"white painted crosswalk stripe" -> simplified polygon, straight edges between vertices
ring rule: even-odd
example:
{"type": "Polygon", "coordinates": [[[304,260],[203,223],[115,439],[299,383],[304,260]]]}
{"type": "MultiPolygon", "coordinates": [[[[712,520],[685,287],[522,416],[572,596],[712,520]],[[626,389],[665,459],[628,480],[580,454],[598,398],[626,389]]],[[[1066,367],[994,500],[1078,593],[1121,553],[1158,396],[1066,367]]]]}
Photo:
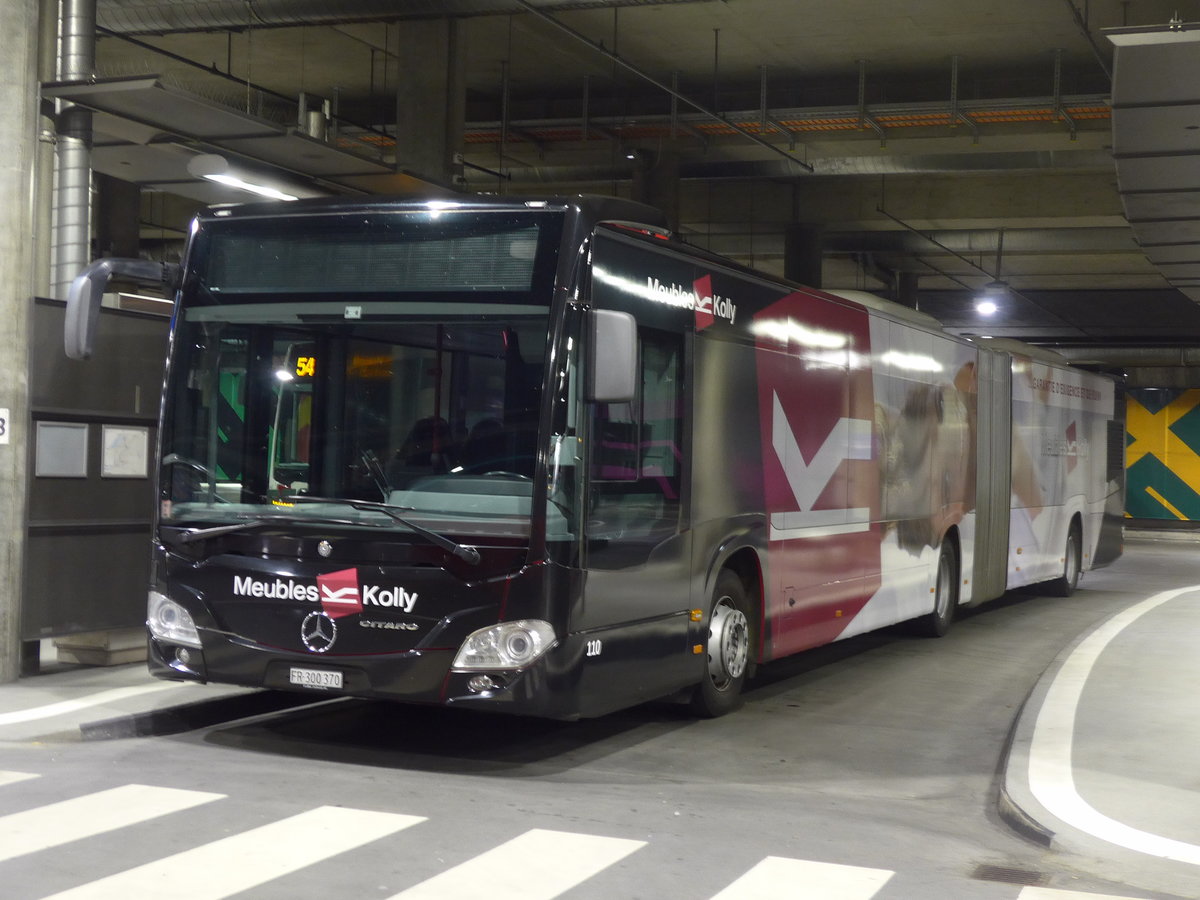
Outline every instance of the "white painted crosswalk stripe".
{"type": "Polygon", "coordinates": [[[764,859],[745,874],[715,896],[713,900],[813,900],[870,900],[895,873],[884,870],[771,856],[764,859]]]}
{"type": "Polygon", "coordinates": [[[0,817],[0,861],[49,848],[204,804],[225,797],[221,794],[131,784],[0,817]]]}
{"type": "Polygon", "coordinates": [[[220,900],[425,821],[423,817],[323,806],[58,893],[44,900],[128,900],[135,897],[169,896],[173,900],[220,900]]]}
{"type": "Polygon", "coordinates": [[[1023,888],[1016,900],[1140,900],[1140,898],[1127,896],[1103,895],[1077,891],[1056,889],[1043,887],[1030,886],[1023,888]]]}
{"type": "Polygon", "coordinates": [[[11,784],[39,777],[37,774],[11,771],[0,771],[0,786],[11,784]]]}
{"type": "MultiPolygon", "coordinates": [[[[157,895],[166,884],[172,900],[223,900],[426,821],[420,816],[333,807],[320,807],[67,889],[42,900],[114,900],[157,895]]],[[[475,900],[484,889],[490,900],[553,900],[648,845],[645,841],[534,828],[393,896],[390,900],[475,900]]],[[[226,798],[224,794],[131,784],[0,817],[0,863],[85,838],[102,839],[105,833],[226,798]]],[[[710,898],[721,900],[889,900],[899,887],[888,886],[894,871],[775,856],[767,856],[710,898]]],[[[1136,897],[1027,886],[1020,889],[1010,900],[1140,900],[1136,897]]],[[[0,770],[0,787],[42,777],[34,773],[0,770]]],[[[119,849],[121,837],[109,837],[119,849]]]]}
{"type": "Polygon", "coordinates": [[[474,900],[484,894],[491,900],[550,900],[646,845],[643,841],[534,829],[394,896],[393,900],[474,900]]]}

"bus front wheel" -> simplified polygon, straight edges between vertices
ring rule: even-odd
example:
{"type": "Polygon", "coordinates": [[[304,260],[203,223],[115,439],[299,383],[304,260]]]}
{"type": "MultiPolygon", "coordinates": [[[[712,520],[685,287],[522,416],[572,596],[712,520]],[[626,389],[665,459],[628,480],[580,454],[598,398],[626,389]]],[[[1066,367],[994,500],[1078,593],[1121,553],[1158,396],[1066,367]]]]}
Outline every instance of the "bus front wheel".
{"type": "Polygon", "coordinates": [[[707,661],[703,679],[695,688],[691,702],[693,712],[706,717],[721,716],[737,708],[750,663],[751,643],[750,605],[743,582],[732,570],[724,569],[718,576],[707,620],[705,650],[707,661]]]}

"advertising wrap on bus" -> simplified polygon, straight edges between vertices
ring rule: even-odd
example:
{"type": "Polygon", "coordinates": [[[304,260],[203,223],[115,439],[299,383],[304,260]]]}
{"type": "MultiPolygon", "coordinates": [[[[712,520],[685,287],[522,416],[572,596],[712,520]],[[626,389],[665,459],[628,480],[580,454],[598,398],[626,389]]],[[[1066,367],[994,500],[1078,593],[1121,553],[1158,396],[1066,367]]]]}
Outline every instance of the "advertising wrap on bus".
{"type": "MultiPolygon", "coordinates": [[[[148,615],[152,673],[165,677],[463,706],[561,718],[597,715],[662,696],[685,698],[701,716],[730,712],[758,664],[901,621],[932,637],[945,633],[957,610],[1033,582],[1069,594],[1083,573],[1119,552],[1109,536],[1120,501],[1119,429],[1111,384],[1028,346],[953,338],[928,317],[873,297],[832,295],[771,279],[671,239],[656,211],[621,200],[577,197],[540,200],[343,201],[252,207],[199,216],[181,273],[162,419],[156,536],[148,615]]],[[[77,310],[74,342],[86,331],[85,313],[77,310]]]]}

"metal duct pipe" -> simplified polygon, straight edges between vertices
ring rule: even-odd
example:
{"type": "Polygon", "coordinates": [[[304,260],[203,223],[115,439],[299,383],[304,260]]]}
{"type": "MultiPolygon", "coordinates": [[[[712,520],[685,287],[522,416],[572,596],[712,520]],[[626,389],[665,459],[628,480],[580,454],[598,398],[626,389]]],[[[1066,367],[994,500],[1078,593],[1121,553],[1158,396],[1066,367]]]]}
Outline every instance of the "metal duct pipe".
{"type": "MultiPolygon", "coordinates": [[[[56,112],[53,104],[43,101],[40,105],[37,158],[35,165],[35,205],[34,274],[35,296],[50,297],[52,280],[53,217],[56,144],[56,112]]],[[[37,82],[41,84],[56,80],[58,73],[59,0],[39,0],[38,26],[39,40],[37,82]]]]}
{"type": "MultiPolygon", "coordinates": [[[[91,176],[90,153],[92,138],[92,116],[90,111],[73,105],[60,110],[57,123],[57,173],[53,204],[54,232],[52,293],[56,298],[65,300],[71,283],[75,277],[90,261],[91,213],[91,176]]],[[[64,81],[81,81],[92,77],[95,63],[96,0],[64,0],[61,16],[61,44],[60,79],[64,81]]]]}
{"type": "Polygon", "coordinates": [[[61,42],[60,77],[64,82],[91,78],[95,66],[96,0],[63,0],[60,27],[61,42]]]}
{"type": "Polygon", "coordinates": [[[72,105],[61,112],[58,119],[56,152],[57,162],[53,209],[54,231],[52,294],[55,298],[65,300],[72,280],[90,262],[91,112],[72,105]]]}

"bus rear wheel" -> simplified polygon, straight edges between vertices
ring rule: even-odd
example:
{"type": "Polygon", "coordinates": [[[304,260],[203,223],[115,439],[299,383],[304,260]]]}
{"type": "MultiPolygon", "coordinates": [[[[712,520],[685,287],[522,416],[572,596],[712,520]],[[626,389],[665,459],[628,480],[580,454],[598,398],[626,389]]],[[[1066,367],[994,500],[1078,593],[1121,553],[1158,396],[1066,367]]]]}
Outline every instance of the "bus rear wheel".
{"type": "Polygon", "coordinates": [[[938,558],[934,589],[934,607],[931,612],[913,621],[914,629],[917,634],[927,637],[942,637],[947,633],[953,620],[958,604],[958,572],[957,559],[953,544],[948,540],[944,540],[941,545],[938,558]]]}
{"type": "Polygon", "coordinates": [[[741,693],[750,664],[751,642],[750,605],[743,583],[733,571],[726,569],[719,573],[708,615],[705,649],[707,662],[703,680],[695,687],[691,702],[693,712],[706,717],[717,717],[736,709],[740,703],[741,693]]]}
{"type": "Polygon", "coordinates": [[[1073,521],[1069,529],[1064,550],[1063,571],[1062,575],[1048,584],[1049,591],[1052,595],[1062,597],[1070,597],[1075,591],[1081,576],[1081,535],[1078,521],[1073,521]]]}

